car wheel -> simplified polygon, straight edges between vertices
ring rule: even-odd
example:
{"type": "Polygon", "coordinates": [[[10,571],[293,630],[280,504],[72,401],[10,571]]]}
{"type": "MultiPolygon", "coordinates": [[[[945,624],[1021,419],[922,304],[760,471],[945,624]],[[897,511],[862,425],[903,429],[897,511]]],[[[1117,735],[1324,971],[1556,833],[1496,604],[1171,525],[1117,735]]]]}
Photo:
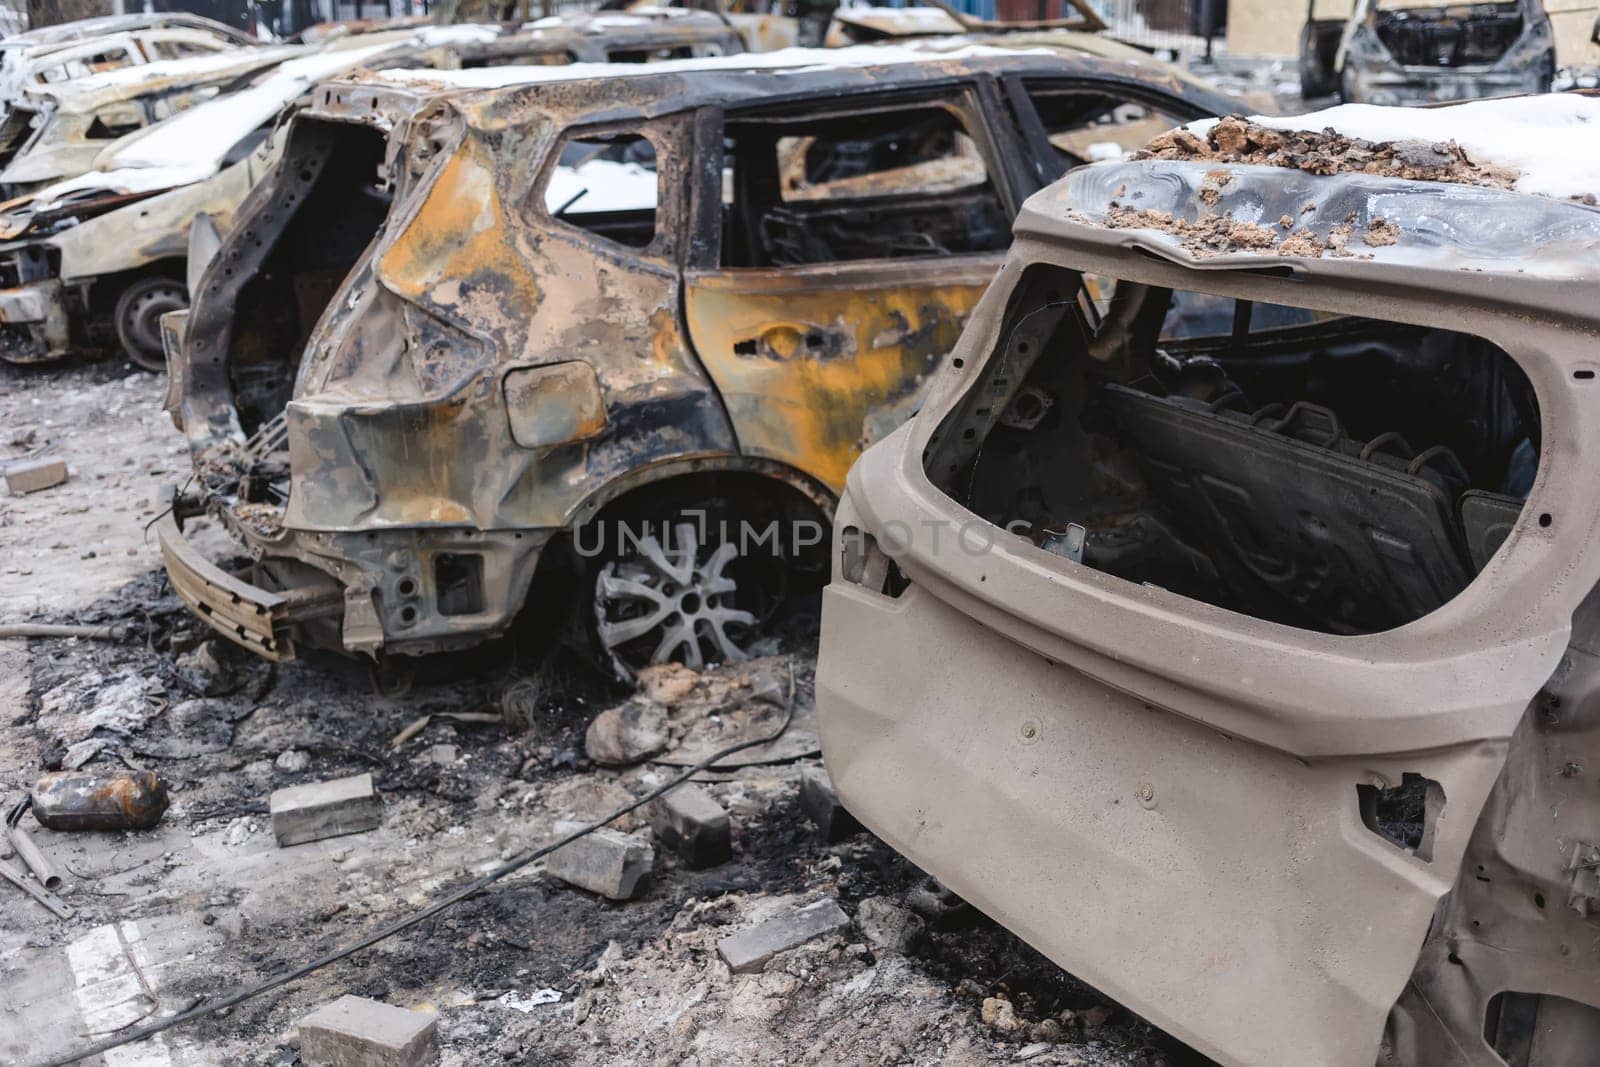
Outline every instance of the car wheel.
{"type": "Polygon", "coordinates": [[[654,529],[642,537],[629,538],[627,546],[594,571],[592,622],[598,650],[618,677],[628,680],[643,666],[674,661],[696,668],[709,664],[748,659],[744,646],[757,624],[757,615],[739,605],[758,591],[742,588],[735,544],[703,544],[694,522],[672,524],[670,537],[658,538],[654,529]]]}
{"type": "Polygon", "coordinates": [[[161,338],[160,317],[167,312],[181,310],[188,306],[187,289],[181,281],[163,276],[148,276],[133,283],[123,292],[116,305],[114,319],[117,334],[124,352],[135,364],[147,370],[158,372],[165,370],[165,357],[161,338]]]}

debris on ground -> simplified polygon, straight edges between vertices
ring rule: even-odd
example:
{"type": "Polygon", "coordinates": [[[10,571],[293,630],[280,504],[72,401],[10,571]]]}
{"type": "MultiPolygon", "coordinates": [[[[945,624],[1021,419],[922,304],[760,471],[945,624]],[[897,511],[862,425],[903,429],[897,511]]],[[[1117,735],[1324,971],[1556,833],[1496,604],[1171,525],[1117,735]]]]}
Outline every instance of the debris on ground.
{"type": "Polygon", "coordinates": [[[275,838],[280,847],[284,847],[371,830],[382,822],[382,806],[369,773],[337,779],[281,788],[271,793],[268,806],[275,838]]]}
{"type": "Polygon", "coordinates": [[[870,897],[862,900],[858,906],[856,920],[863,936],[869,945],[884,951],[903,954],[909,951],[923,931],[924,921],[917,915],[886,897],[870,897]]]}
{"type": "Polygon", "coordinates": [[[821,839],[828,843],[837,842],[860,831],[862,826],[842,805],[824,767],[809,765],[802,768],[800,774],[800,800],[807,816],[816,828],[821,839]]]}
{"type": "MultiPolygon", "coordinates": [[[[563,881],[612,900],[629,900],[641,894],[647,886],[655,861],[654,851],[650,845],[632,836],[602,827],[564,846],[551,854],[546,861],[546,872],[563,881]]],[[[582,828],[586,824],[574,822],[559,822],[555,828],[557,836],[564,836],[582,828]]]]}
{"type": "Polygon", "coordinates": [[[57,459],[40,458],[31,460],[16,461],[5,465],[4,476],[8,489],[12,494],[21,495],[55,487],[68,479],[68,467],[64,461],[57,459]]]}
{"type": "MultiPolygon", "coordinates": [[[[982,998],[1006,995],[1031,1026],[1102,1003],[1099,996],[968,906],[946,925],[914,911],[927,879],[882,842],[863,832],[831,844],[819,839],[801,804],[801,763],[816,752],[811,647],[798,638],[750,661],[704,670],[647,668],[634,694],[565,657],[545,665],[476,663],[469,678],[420,679],[402,699],[375,695],[363,670],[337,658],[308,658],[271,669],[226,661],[227,647],[193,657],[212,635],[180,605],[151,551],[107,553],[96,516],[87,522],[92,560],[32,523],[34,497],[4,498],[25,550],[0,567],[0,596],[10,617],[124,629],[128,641],[32,640],[0,643],[0,704],[7,712],[0,789],[29,790],[43,770],[71,766],[96,775],[148,768],[167,784],[171,805],[157,825],[141,833],[83,834],[29,829],[66,879],[58,902],[76,913],[67,921],[31,904],[0,908],[0,984],[23,1014],[0,1013],[0,1062],[34,1062],[81,1045],[84,1033],[128,1026],[154,1010],[169,1012],[289,968],[398,919],[515,854],[552,839],[558,821],[594,822],[663,783],[686,746],[716,747],[770,730],[792,696],[796,723],[777,745],[739,755],[694,781],[729,817],[730,859],[702,869],[666,845],[643,808],[613,826],[655,849],[652,880],[625,903],[596,898],[531,867],[404,934],[272,994],[134,1047],[174,1063],[306,1063],[295,1026],[304,1016],[344,995],[436,1010],[442,1062],[452,1067],[488,1063],[1011,1062],[1032,1042],[982,1025],[982,998]],[[368,774],[383,802],[382,823],[367,831],[277,850],[267,798],[278,789],[368,774]],[[832,900],[854,924],[774,956],[761,971],[733,974],[718,954],[717,941],[820,900],[832,900]],[[584,746],[594,716],[639,697],[666,710],[670,747],[657,758],[618,768],[594,763],[584,746]],[[922,933],[894,940],[896,915],[871,899],[914,912],[922,933]],[[86,1013],[78,989],[99,990],[86,1013]]],[[[133,440],[171,436],[149,378],[103,380],[104,368],[63,368],[46,378],[0,369],[0,419],[35,410],[95,410],[103,455],[67,434],[74,479],[50,495],[134,526],[128,496],[148,484],[116,476],[133,440]]],[[[1092,1036],[1075,1024],[1032,1063],[1146,1067],[1171,1058],[1171,1040],[1128,1016],[1092,1036]]]]}
{"type": "Polygon", "coordinates": [[[848,929],[850,921],[835,901],[830,898],[772,919],[720,940],[717,946],[719,954],[734,973],[744,973],[761,969],[776,955],[816,939],[848,929]]]}
{"type": "Polygon", "coordinates": [[[437,1013],[406,1009],[358,996],[346,995],[305,1017],[299,1025],[300,1059],[307,1067],[430,1067],[439,1060],[437,1013]]]}
{"type": "Polygon", "coordinates": [[[31,808],[37,821],[49,829],[66,832],[87,831],[147,830],[156,825],[169,807],[168,786],[159,775],[151,771],[116,770],[112,771],[67,771],[48,773],[38,779],[31,792],[31,808]]]}
{"type": "Polygon", "coordinates": [[[687,783],[657,800],[650,805],[650,825],[655,837],[689,867],[702,868],[717,866],[728,861],[732,854],[732,823],[728,814],[704,787],[687,783]]]}

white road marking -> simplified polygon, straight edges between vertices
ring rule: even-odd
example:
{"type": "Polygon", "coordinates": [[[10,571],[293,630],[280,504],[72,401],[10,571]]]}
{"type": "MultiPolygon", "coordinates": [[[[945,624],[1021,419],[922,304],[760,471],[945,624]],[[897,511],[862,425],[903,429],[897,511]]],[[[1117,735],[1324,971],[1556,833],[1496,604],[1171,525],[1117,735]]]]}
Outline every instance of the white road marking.
{"type": "MultiPolygon", "coordinates": [[[[155,989],[154,970],[137,924],[132,920],[96,928],[67,945],[66,953],[75,981],[74,993],[86,1032],[95,1035],[89,1040],[99,1040],[151,1013],[154,1006],[129,957],[136,961],[152,993],[155,989]]],[[[165,1039],[159,1036],[102,1054],[106,1067],[174,1067],[165,1039]]]]}

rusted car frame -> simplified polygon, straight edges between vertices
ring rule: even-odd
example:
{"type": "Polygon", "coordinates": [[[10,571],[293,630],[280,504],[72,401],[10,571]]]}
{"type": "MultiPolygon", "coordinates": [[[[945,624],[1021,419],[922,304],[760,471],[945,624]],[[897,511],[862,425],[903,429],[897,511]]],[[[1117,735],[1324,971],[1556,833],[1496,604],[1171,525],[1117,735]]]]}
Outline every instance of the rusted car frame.
{"type": "Polygon", "coordinates": [[[1145,105],[1176,115],[1225,109],[1225,98],[1158,84],[1126,64],[980,50],[937,58],[857,49],[621,68],[400,75],[328,84],[294,120],[279,169],[256,189],[206,273],[187,323],[172,323],[169,404],[191,442],[201,489],[176,514],[217,513],[258,562],[250,581],[271,590],[330,585],[343,591],[343,617],[301,627],[302,641],[366,655],[419,654],[475,645],[507,630],[525,606],[553,618],[580,604],[611,655],[652,618],[624,595],[666,597],[717,634],[644,649],[644,657],[721,658],[740,654],[725,628],[759,612],[730,593],[751,593],[716,537],[717,518],[780,523],[826,516],[855,453],[908,416],[998,263],[1019,198],[1068,165],[1034,111],[1084,122],[1145,105]],[[627,558],[580,558],[574,534],[612,521],[659,520],[699,507],[714,519],[687,548],[666,546],[662,524],[627,558]],[[350,217],[358,177],[379,173],[394,205],[321,263],[297,259],[298,234],[325,211],[350,217]],[[820,143],[805,190],[783,191],[786,154],[820,143]],[[879,197],[859,199],[862,154],[879,153],[879,197]],[[641,172],[651,176],[643,211],[623,202],[641,172]],[[1008,116],[1021,107],[1040,136],[1029,140],[1008,116]],[[981,184],[950,180],[981,158],[981,184]]]}
{"type": "Polygon", "coordinates": [[[1081,168],[1027,202],[1007,265],[980,305],[919,417],[861,457],[838,509],[817,679],[823,753],[842,800],[875,834],[1075,974],[1224,1065],[1565,1065],[1589,1061],[1600,1029],[1600,969],[1595,938],[1597,622],[1600,506],[1586,490],[1600,457],[1592,301],[1600,212],[1582,202],[1507,191],[1508,173],[1468,166],[1444,144],[1366,145],[1340,163],[1314,117],[1300,140],[1238,122],[1166,139],[1153,158],[1081,168]],[[1221,161],[1251,144],[1284,149],[1221,161]]]}

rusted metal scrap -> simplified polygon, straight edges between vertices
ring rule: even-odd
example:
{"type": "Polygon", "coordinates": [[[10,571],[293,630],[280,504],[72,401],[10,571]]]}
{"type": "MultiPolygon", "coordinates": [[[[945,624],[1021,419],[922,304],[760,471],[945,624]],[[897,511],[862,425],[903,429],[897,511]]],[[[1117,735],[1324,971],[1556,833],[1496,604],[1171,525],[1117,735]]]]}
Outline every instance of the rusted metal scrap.
{"type": "Polygon", "coordinates": [[[26,797],[11,809],[5,819],[5,833],[18,856],[46,889],[53,890],[59,887],[63,880],[54,865],[20,824],[20,819],[30,805],[30,799],[26,797]]]}
{"type": "Polygon", "coordinates": [[[4,862],[0,862],[0,875],[27,893],[58,917],[64,919],[70,918],[75,914],[74,909],[52,893],[30,881],[22,874],[4,862]]]}
{"type": "Polygon", "coordinates": [[[150,829],[157,824],[170,804],[166,783],[152,771],[121,771],[116,773],[62,772],[48,774],[39,779],[32,792],[32,804],[35,817],[45,827],[59,831],[89,831],[150,829]]]}

